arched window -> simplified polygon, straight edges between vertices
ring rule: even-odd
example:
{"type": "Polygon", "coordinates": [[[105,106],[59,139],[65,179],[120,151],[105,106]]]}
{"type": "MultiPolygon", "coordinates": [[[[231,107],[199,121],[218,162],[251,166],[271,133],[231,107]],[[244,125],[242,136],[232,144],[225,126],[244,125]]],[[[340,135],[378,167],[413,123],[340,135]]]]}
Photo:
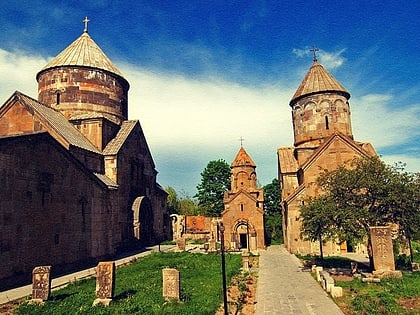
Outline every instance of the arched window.
{"type": "Polygon", "coordinates": [[[325,125],[327,131],[329,128],[329,123],[328,116],[325,116],[325,125]]]}

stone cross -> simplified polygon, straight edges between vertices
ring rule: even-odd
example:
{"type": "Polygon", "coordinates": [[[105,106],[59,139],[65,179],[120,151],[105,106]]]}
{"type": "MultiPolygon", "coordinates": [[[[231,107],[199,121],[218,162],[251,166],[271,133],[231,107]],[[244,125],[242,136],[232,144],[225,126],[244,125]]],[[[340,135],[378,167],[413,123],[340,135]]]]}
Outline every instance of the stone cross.
{"type": "Polygon", "coordinates": [[[90,21],[86,16],[85,18],[82,22],[84,23],[84,32],[86,32],[87,34],[88,30],[88,22],[90,22],[90,21]]]}
{"type": "Polygon", "coordinates": [[[309,50],[313,52],[313,60],[314,62],[317,61],[317,56],[316,54],[319,50],[317,47],[313,46],[312,49],[309,50]]]}
{"type": "Polygon", "coordinates": [[[42,302],[48,300],[50,295],[51,289],[51,276],[50,278],[51,270],[51,266],[38,266],[33,269],[32,276],[32,301],[42,302]]]}
{"type": "Polygon", "coordinates": [[[375,227],[371,227],[370,230],[374,267],[375,271],[395,271],[395,266],[391,233],[391,228],[388,226],[377,226],[375,227]]]}
{"type": "Polygon", "coordinates": [[[94,301],[93,305],[100,303],[104,305],[109,305],[112,299],[114,294],[115,282],[115,263],[111,261],[112,262],[99,262],[96,271],[96,295],[97,299],[94,301]]]}
{"type": "Polygon", "coordinates": [[[180,299],[180,281],[179,272],[177,269],[171,268],[164,268],[163,270],[162,268],[163,282],[163,297],[164,297],[166,301],[174,301],[172,300],[179,301],[180,299]]]}

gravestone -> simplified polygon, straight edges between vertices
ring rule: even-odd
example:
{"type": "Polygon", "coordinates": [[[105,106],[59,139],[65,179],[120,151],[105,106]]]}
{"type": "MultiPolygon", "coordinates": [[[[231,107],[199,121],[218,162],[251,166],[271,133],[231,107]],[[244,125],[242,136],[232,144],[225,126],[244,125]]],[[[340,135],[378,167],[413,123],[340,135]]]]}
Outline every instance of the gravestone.
{"type": "Polygon", "coordinates": [[[395,272],[395,266],[393,248],[391,231],[391,227],[387,226],[377,226],[375,227],[370,227],[370,233],[371,239],[373,260],[374,266],[374,270],[373,274],[380,277],[402,277],[401,272],[395,272]]]}
{"type": "Polygon", "coordinates": [[[100,303],[107,306],[112,300],[114,292],[115,284],[115,262],[99,262],[96,271],[96,295],[97,299],[94,301],[93,306],[100,303]]]}
{"type": "Polygon", "coordinates": [[[163,270],[162,268],[163,282],[163,297],[164,297],[166,301],[174,301],[172,300],[179,301],[180,299],[180,281],[179,272],[177,269],[171,268],[164,268],[163,270]]]}
{"type": "Polygon", "coordinates": [[[32,276],[32,301],[41,303],[49,299],[50,294],[51,290],[51,276],[50,278],[51,270],[51,266],[38,266],[33,269],[32,276]]]}
{"type": "Polygon", "coordinates": [[[243,252],[242,253],[242,269],[245,271],[249,271],[249,260],[250,256],[249,252],[245,251],[243,252]]]}
{"type": "Polygon", "coordinates": [[[181,237],[176,240],[177,248],[178,251],[185,251],[186,247],[186,241],[185,237],[181,237]]]}

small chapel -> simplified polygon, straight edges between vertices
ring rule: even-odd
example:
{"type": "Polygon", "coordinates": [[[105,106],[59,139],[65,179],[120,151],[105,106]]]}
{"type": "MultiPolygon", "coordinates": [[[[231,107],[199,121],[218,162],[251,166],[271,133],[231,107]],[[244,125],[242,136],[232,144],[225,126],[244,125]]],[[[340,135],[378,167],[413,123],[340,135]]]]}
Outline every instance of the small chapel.
{"type": "MultiPolygon", "coordinates": [[[[282,195],[283,231],[285,246],[291,253],[310,254],[320,254],[319,243],[302,240],[301,234],[301,224],[299,219],[300,207],[310,197],[316,197],[321,193],[316,181],[321,171],[333,171],[340,166],[350,162],[356,158],[377,156],[376,152],[371,144],[354,140],[351,123],[351,113],[349,104],[350,94],[318,61],[314,50],[314,59],[312,64],[288,105],[291,107],[294,138],[293,146],[279,148],[277,152],[279,177],[282,195]]],[[[329,242],[322,248],[325,254],[334,254],[348,251],[346,242],[339,244],[329,242]]]]}
{"type": "Polygon", "coordinates": [[[224,193],[224,210],[221,215],[225,230],[225,242],[227,241],[228,248],[245,250],[255,252],[265,248],[264,221],[263,214],[264,196],[263,189],[257,187],[256,164],[242,146],[231,164],[231,188],[224,193]]]}
{"type": "Polygon", "coordinates": [[[34,266],[53,265],[53,272],[62,272],[111,257],[122,250],[152,244],[170,237],[170,221],[166,209],[167,194],[157,181],[157,171],[139,120],[128,120],[128,96],[129,84],[122,74],[90,36],[86,17],[83,33],[37,73],[38,95],[36,99],[16,91],[0,108],[0,171],[2,182],[0,189],[0,283],[4,284],[31,273],[34,266]]]}

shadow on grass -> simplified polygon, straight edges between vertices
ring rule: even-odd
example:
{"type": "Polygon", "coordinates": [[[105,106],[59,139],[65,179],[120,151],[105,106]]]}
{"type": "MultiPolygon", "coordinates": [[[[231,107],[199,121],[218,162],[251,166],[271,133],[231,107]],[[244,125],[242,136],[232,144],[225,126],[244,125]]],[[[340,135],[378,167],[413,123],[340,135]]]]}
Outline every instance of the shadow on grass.
{"type": "Polygon", "coordinates": [[[130,289],[130,290],[125,291],[120,294],[114,297],[116,298],[113,299],[118,300],[122,300],[130,297],[136,294],[138,292],[135,290],[130,289]]]}
{"type": "Polygon", "coordinates": [[[77,294],[75,293],[67,293],[65,294],[60,294],[51,296],[49,300],[52,301],[61,301],[71,296],[77,294]]]}
{"type": "MultiPolygon", "coordinates": [[[[322,259],[318,256],[304,255],[306,256],[300,255],[296,255],[301,261],[304,266],[304,268],[311,268],[313,264],[314,265],[321,266],[325,268],[335,268],[350,269],[351,267],[351,262],[357,262],[355,261],[345,257],[333,256],[324,257],[324,259],[322,259]]],[[[369,267],[359,262],[358,262],[358,266],[369,267]]]]}

